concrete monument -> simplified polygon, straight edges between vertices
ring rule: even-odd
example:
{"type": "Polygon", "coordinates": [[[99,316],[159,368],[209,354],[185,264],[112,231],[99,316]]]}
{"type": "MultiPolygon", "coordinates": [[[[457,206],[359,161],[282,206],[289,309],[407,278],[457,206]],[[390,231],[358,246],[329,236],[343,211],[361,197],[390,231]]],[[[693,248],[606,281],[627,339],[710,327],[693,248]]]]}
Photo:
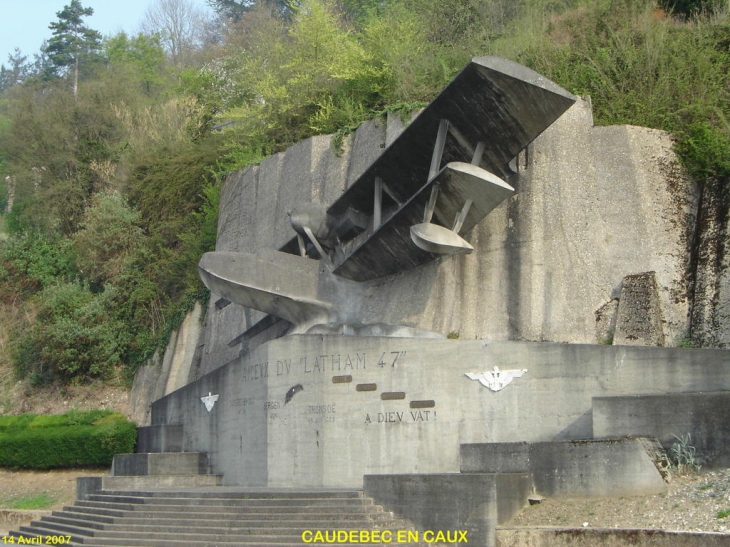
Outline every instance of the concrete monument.
{"type": "MultiPolygon", "coordinates": [[[[697,196],[690,184],[682,185],[668,135],[636,127],[593,128],[588,101],[575,97],[533,71],[500,58],[475,58],[427,108],[404,127],[398,118],[364,124],[347,142],[342,157],[331,152],[331,137],[314,137],[229,178],[223,189],[216,251],[202,257],[198,270],[213,295],[196,346],[189,354],[188,382],[153,402],[140,433],[146,447],[174,446],[185,452],[201,452],[224,484],[257,487],[355,487],[404,510],[413,522],[425,525],[438,509],[419,501],[437,491],[463,497],[471,484],[484,487],[442,526],[476,521],[491,531],[499,518],[483,509],[513,491],[517,508],[533,486],[544,495],[617,495],[662,491],[657,441],[616,440],[626,434],[658,439],[665,445],[688,428],[710,449],[705,464],[725,461],[723,447],[707,438],[719,429],[667,416],[665,400],[681,394],[730,391],[729,354],[724,350],[663,348],[686,332],[689,314],[686,283],[688,236],[692,233],[697,196]],[[620,413],[624,399],[663,414],[639,420],[620,413]],[[641,401],[662,396],[662,408],[641,401]],[[588,486],[573,476],[596,477],[588,486]]],[[[702,417],[726,411],[727,397],[690,396],[683,400],[688,407],[702,403],[702,417]]],[[[142,369],[139,379],[154,374],[142,369]]]]}

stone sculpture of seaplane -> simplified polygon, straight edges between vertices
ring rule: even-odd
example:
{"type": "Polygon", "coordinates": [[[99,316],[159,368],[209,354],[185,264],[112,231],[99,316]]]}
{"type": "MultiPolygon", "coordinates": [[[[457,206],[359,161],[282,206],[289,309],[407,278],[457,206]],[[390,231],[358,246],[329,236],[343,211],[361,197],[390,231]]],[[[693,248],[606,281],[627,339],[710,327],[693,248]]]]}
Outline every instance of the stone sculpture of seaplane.
{"type": "MultiPolygon", "coordinates": [[[[314,326],[349,324],[352,332],[357,319],[347,316],[353,301],[364,296],[363,285],[385,276],[394,275],[434,260],[437,256],[471,253],[474,247],[462,237],[515,190],[504,180],[513,172],[517,155],[571,106],[576,98],[549,80],[523,66],[497,57],[474,58],[333,204],[303,204],[289,213],[294,235],[281,249],[251,253],[214,252],[205,254],[199,264],[200,275],[208,288],[220,297],[289,322],[287,332],[311,332],[314,326]]],[[[378,334],[388,334],[392,329],[383,325],[370,328],[378,334]]],[[[260,324],[259,330],[270,327],[274,318],[260,324]]]]}

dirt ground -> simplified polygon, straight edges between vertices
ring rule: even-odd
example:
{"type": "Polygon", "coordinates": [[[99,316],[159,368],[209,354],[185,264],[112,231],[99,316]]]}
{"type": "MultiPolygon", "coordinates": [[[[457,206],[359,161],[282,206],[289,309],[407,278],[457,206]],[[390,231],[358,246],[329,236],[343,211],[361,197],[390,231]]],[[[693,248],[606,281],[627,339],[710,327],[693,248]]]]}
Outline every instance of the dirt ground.
{"type": "Polygon", "coordinates": [[[692,476],[673,477],[669,484],[667,493],[649,496],[618,498],[605,498],[582,500],[561,500],[547,499],[538,504],[529,506],[511,522],[509,526],[537,526],[619,528],[649,528],[679,531],[730,533],[730,469],[705,472],[692,476]],[[725,510],[729,516],[721,516],[725,510]]]}
{"type": "Polygon", "coordinates": [[[129,389],[124,387],[95,384],[79,386],[54,386],[43,388],[32,388],[26,380],[17,382],[7,382],[0,387],[0,414],[19,414],[23,413],[46,414],[59,414],[74,410],[113,410],[129,416],[129,389]]]}
{"type": "MultiPolygon", "coordinates": [[[[76,478],[80,476],[101,476],[109,474],[109,469],[90,469],[57,470],[49,471],[16,471],[5,469],[0,469],[0,511],[11,508],[20,498],[25,499],[43,495],[54,502],[43,509],[48,511],[59,509],[74,502],[76,493],[76,478]]],[[[0,519],[0,538],[8,533],[9,529],[17,529],[17,524],[8,526],[4,519],[0,519]]]]}

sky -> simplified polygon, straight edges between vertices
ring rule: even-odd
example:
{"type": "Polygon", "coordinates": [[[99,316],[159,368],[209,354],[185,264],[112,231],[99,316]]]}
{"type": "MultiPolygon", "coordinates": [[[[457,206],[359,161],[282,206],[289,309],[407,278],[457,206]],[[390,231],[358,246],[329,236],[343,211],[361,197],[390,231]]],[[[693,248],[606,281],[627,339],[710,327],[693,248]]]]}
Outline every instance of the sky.
{"type": "MultiPolygon", "coordinates": [[[[7,64],[8,55],[17,47],[32,61],[34,53],[38,53],[43,42],[52,36],[49,24],[57,20],[56,13],[62,10],[72,0],[0,0],[0,64],[7,64]]],[[[155,0],[81,0],[81,4],[84,8],[89,7],[93,8],[95,14],[85,19],[86,24],[91,28],[100,32],[104,36],[124,30],[128,33],[136,33],[148,7],[155,0]]],[[[206,8],[205,0],[193,0],[194,3],[202,8],[206,8]]]]}

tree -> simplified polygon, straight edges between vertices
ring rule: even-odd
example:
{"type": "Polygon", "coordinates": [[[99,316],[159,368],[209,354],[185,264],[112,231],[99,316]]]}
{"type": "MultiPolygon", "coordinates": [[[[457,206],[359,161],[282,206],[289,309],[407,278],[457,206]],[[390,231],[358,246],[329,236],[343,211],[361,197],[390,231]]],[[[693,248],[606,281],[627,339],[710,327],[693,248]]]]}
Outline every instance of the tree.
{"type": "Polygon", "coordinates": [[[208,5],[219,15],[234,22],[240,21],[244,16],[248,12],[257,5],[263,5],[267,7],[277,14],[289,20],[293,13],[292,7],[300,3],[286,0],[207,0],[208,5]]]}
{"type": "Polygon", "coordinates": [[[207,3],[215,12],[233,21],[239,21],[248,10],[256,4],[255,0],[208,0],[207,3]]]}
{"type": "Polygon", "coordinates": [[[58,22],[51,23],[49,27],[53,32],[53,37],[49,40],[44,52],[48,55],[57,73],[71,68],[73,75],[73,89],[74,99],[78,94],[79,67],[82,59],[90,59],[97,55],[101,48],[101,35],[98,31],[91,29],[84,24],[83,18],[93,15],[93,8],[83,8],[79,0],[74,0],[61,11],[57,12],[58,22]]]}
{"type": "Polygon", "coordinates": [[[143,27],[146,33],[160,35],[162,43],[176,65],[183,66],[189,58],[191,53],[198,48],[201,38],[200,34],[204,26],[204,15],[191,0],[156,0],[146,11],[143,27]]]}
{"type": "Polygon", "coordinates": [[[116,293],[113,287],[107,287],[103,292],[95,294],[84,284],[74,281],[50,285],[35,296],[38,314],[34,323],[17,346],[15,353],[15,368],[22,375],[31,375],[31,379],[43,381],[58,379],[64,382],[74,380],[105,377],[124,364],[123,358],[131,339],[126,325],[113,315],[116,293]]]}
{"type": "Polygon", "coordinates": [[[32,73],[32,65],[27,62],[28,57],[22,54],[19,48],[15,48],[14,53],[8,55],[8,60],[9,66],[0,65],[0,92],[14,85],[20,84],[32,73]]]}
{"type": "Polygon", "coordinates": [[[93,288],[102,286],[107,283],[116,283],[125,269],[130,267],[135,258],[139,255],[146,244],[144,232],[139,226],[140,214],[126,204],[126,200],[117,192],[102,191],[95,195],[90,206],[86,211],[79,230],[72,236],[77,258],[77,264],[84,278],[88,280],[93,288]]]}
{"type": "Polygon", "coordinates": [[[163,67],[165,56],[159,35],[146,35],[141,33],[134,37],[128,37],[126,33],[122,32],[104,41],[104,51],[110,65],[117,70],[124,68],[133,73],[147,94],[151,94],[153,88],[162,84],[164,73],[163,67]]]}

